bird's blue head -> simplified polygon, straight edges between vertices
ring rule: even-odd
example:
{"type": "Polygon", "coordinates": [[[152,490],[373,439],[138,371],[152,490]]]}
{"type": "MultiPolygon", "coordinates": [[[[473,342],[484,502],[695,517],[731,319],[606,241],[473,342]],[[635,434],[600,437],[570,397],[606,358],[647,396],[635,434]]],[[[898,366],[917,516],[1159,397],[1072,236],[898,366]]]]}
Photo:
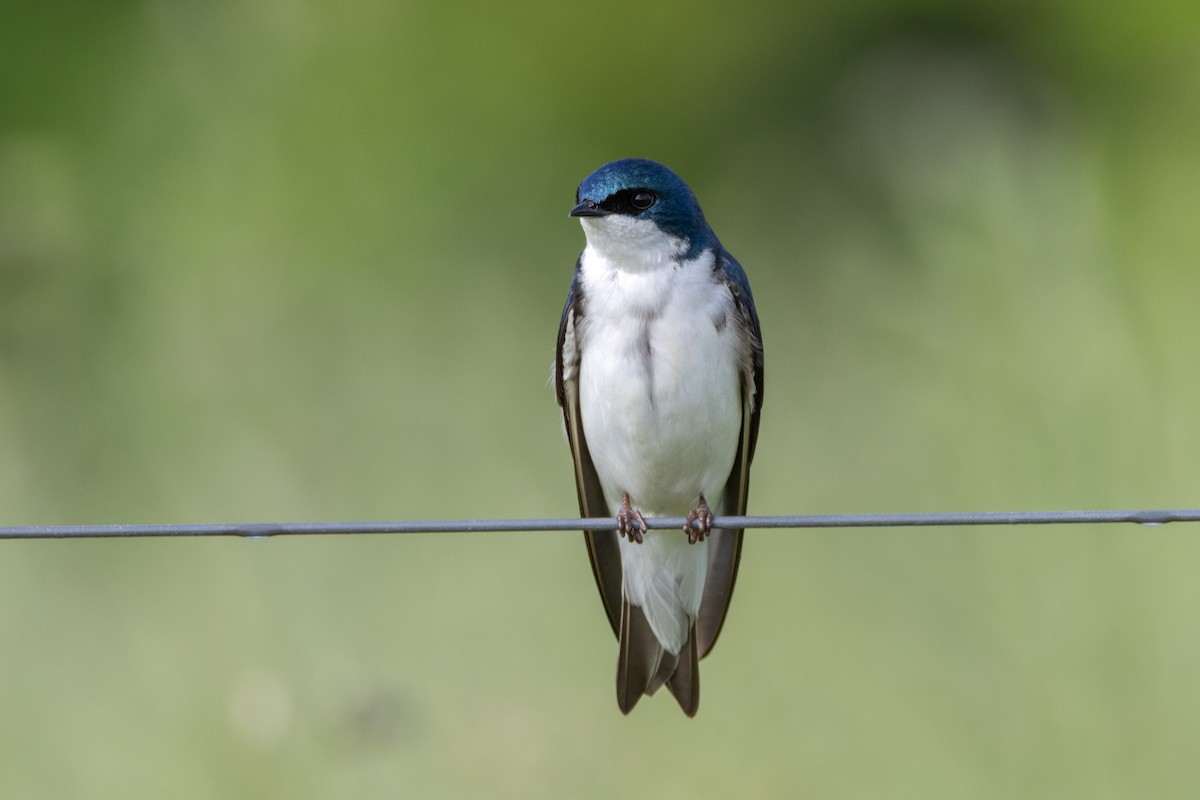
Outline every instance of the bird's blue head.
{"type": "Polygon", "coordinates": [[[683,240],[687,246],[686,257],[718,244],[715,236],[705,219],[697,199],[684,181],[666,166],[648,159],[630,158],[608,163],[594,171],[580,184],[570,216],[584,218],[599,218],[617,215],[625,218],[652,222],[664,233],[683,240]]]}

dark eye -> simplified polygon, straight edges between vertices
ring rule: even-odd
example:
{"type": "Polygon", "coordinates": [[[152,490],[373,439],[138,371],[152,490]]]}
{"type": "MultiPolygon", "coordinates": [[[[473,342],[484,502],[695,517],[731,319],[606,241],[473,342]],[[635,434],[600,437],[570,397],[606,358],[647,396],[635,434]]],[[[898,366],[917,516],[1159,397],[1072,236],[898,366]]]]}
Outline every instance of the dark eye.
{"type": "Polygon", "coordinates": [[[656,201],[656,195],[652,192],[643,190],[635,193],[632,198],[631,202],[633,207],[638,210],[645,210],[651,207],[656,201]]]}

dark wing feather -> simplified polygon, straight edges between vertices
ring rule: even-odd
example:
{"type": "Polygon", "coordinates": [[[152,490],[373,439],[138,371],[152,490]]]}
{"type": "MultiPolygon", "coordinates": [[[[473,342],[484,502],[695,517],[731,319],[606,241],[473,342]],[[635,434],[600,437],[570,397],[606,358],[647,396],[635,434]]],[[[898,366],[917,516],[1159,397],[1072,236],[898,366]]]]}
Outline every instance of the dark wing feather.
{"type": "Polygon", "coordinates": [[[619,635],[619,651],[616,682],[618,705],[623,714],[629,714],[643,694],[651,694],[660,685],[656,678],[659,672],[665,652],[654,634],[642,609],[632,605],[622,598],[621,603],[621,629],[619,635]]]}
{"type": "MultiPolygon", "coordinates": [[[[728,252],[720,249],[715,269],[732,294],[739,321],[739,329],[749,332],[744,347],[742,392],[743,424],[737,452],[730,475],[723,493],[718,514],[740,517],[746,513],[750,467],[756,447],[763,396],[763,350],[761,332],[748,281],[740,265],[728,252]]],[[[737,577],[743,534],[742,529],[714,529],[711,534],[705,587],[694,636],[698,638],[699,657],[703,658],[710,652],[722,628],[737,577]]]]}
{"type": "MultiPolygon", "coordinates": [[[[577,263],[576,272],[569,291],[558,333],[555,366],[555,388],[574,462],[578,501],[582,517],[612,517],[589,452],[580,417],[578,389],[579,352],[577,335],[579,322],[582,317],[582,294],[577,263]]],[[[620,636],[621,618],[621,587],[622,575],[619,548],[616,531],[588,531],[584,534],[593,571],[605,609],[614,633],[620,636]]]]}

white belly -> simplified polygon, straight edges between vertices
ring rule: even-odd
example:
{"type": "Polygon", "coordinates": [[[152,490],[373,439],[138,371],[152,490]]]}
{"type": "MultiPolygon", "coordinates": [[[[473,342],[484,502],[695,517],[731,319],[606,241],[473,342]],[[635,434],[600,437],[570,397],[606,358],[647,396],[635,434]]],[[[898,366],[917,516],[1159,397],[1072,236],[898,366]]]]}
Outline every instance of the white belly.
{"type": "MultiPolygon", "coordinates": [[[[584,252],[585,306],[579,369],[580,413],[591,456],[610,508],[615,512],[627,492],[634,507],[648,516],[686,516],[704,494],[715,514],[733,463],[742,425],[740,352],[731,297],[725,287],[712,279],[712,253],[680,267],[633,273],[614,270],[599,257],[590,262],[584,252]]],[[[642,545],[620,540],[624,593],[631,603],[643,609],[658,640],[671,652],[678,653],[700,608],[707,565],[708,541],[690,545],[683,531],[649,531],[642,545]]]]}
{"type": "Polygon", "coordinates": [[[647,515],[682,516],[695,507],[701,494],[716,504],[731,470],[739,437],[742,417],[738,351],[728,291],[711,280],[711,261],[667,273],[622,275],[612,283],[628,283],[599,294],[588,286],[587,324],[579,368],[581,417],[591,454],[610,506],[615,509],[627,491],[634,506],[647,515]],[[638,316],[639,307],[659,308],[657,313],[638,316]],[[726,323],[718,329],[713,317],[726,314],[726,323]]]}

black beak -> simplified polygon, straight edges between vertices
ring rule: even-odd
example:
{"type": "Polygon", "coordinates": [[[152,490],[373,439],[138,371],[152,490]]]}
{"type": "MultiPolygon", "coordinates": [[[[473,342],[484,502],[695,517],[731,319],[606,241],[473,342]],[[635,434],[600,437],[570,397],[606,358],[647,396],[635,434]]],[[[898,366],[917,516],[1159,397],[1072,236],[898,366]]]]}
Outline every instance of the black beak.
{"type": "Polygon", "coordinates": [[[575,206],[569,213],[569,217],[600,217],[609,215],[611,212],[605,210],[598,207],[593,200],[584,200],[575,206]]]}

